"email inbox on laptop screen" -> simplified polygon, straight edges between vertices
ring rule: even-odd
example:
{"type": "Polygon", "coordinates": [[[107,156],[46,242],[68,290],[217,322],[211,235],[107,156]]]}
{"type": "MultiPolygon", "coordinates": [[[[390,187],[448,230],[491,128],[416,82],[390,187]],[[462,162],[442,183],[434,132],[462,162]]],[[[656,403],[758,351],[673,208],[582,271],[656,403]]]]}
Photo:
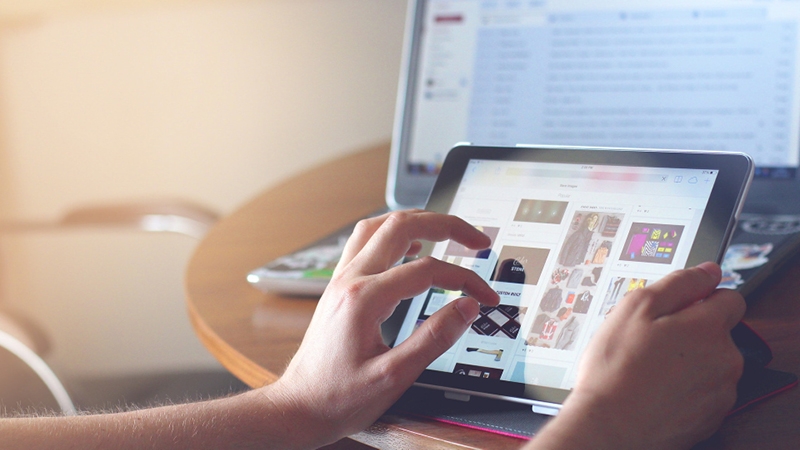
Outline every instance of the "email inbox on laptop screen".
{"type": "Polygon", "coordinates": [[[751,154],[762,175],[793,177],[800,158],[800,96],[797,85],[798,79],[800,1],[723,0],[672,1],[590,0],[429,0],[424,11],[425,28],[413,94],[413,124],[409,126],[408,170],[436,173],[446,152],[455,142],[466,141],[481,145],[550,144],[739,151],[751,154]]]}
{"type": "MultiPolygon", "coordinates": [[[[438,371],[570,390],[575,381],[577,361],[598,326],[627,293],[646,286],[674,270],[684,268],[718,172],[712,170],[648,168],[473,160],[467,169],[449,212],[467,220],[492,238],[492,249],[475,251],[451,241],[436,244],[432,256],[478,272],[502,297],[499,307],[483,307],[478,318],[462,338],[428,368],[438,371]]],[[[413,299],[397,340],[401,342],[429,316],[462,294],[435,288],[413,299]]]]}

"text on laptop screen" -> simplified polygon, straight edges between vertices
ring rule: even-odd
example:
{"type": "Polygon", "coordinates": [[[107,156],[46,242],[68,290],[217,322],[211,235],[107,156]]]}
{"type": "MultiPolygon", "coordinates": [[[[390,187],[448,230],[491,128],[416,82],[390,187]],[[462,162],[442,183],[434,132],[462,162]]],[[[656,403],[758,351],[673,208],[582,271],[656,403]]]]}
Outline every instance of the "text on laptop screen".
{"type": "MultiPolygon", "coordinates": [[[[593,333],[623,296],[685,266],[718,173],[714,170],[649,168],[476,160],[470,161],[449,212],[467,220],[492,238],[491,249],[475,251],[451,241],[435,244],[432,256],[472,270],[489,282],[502,298],[498,307],[482,307],[479,317],[457,343],[429,366],[430,370],[569,390],[574,385],[578,360],[593,333]]],[[[426,318],[462,294],[435,288],[413,299],[396,341],[403,342],[426,318]]]]}
{"type": "Polygon", "coordinates": [[[800,1],[781,0],[613,1],[556,0],[429,0],[418,14],[425,15],[415,71],[416,84],[410,87],[413,119],[406,121],[407,169],[413,173],[436,173],[448,149],[461,140],[483,145],[547,144],[742,151],[752,156],[758,168],[757,174],[780,177],[793,176],[800,159],[800,94],[796,85],[798,78],[800,1]]]}

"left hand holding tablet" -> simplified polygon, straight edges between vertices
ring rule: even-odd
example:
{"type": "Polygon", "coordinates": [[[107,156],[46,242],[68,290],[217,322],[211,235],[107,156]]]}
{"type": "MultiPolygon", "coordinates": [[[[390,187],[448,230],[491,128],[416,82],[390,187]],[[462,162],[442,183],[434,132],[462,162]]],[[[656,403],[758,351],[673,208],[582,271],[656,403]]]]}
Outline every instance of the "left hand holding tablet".
{"type": "Polygon", "coordinates": [[[712,263],[704,263],[696,267],[674,272],[651,286],[630,293],[615,307],[594,337],[582,359],[577,384],[558,417],[532,441],[532,448],[686,448],[713,434],[736,400],[736,384],[742,372],[743,358],[731,339],[730,331],[743,316],[745,309],[743,298],[735,291],[716,288],[722,275],[719,267],[712,263]]]}

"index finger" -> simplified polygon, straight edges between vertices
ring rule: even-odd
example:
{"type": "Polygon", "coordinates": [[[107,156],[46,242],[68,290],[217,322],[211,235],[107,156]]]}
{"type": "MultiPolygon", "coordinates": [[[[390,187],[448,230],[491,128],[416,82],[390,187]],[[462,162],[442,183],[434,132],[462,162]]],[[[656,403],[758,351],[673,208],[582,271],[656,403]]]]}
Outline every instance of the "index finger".
{"type": "Polygon", "coordinates": [[[706,262],[692,268],[677,271],[670,274],[638,293],[634,298],[644,296],[642,306],[652,319],[671,314],[681,310],[698,301],[706,298],[716,290],[721,278],[721,270],[717,264],[706,262]]]}
{"type": "Polygon", "coordinates": [[[342,254],[336,267],[334,272],[338,272],[340,268],[348,264],[363,248],[375,232],[386,219],[390,213],[386,213],[378,216],[359,220],[356,224],[353,231],[345,244],[342,254]]]}
{"type": "Polygon", "coordinates": [[[408,251],[411,245],[418,240],[439,241],[451,239],[473,249],[482,249],[491,246],[491,239],[464,220],[454,216],[424,211],[403,211],[392,213],[385,217],[380,225],[359,253],[354,256],[351,262],[359,273],[369,275],[383,272],[400,260],[408,251]]]}

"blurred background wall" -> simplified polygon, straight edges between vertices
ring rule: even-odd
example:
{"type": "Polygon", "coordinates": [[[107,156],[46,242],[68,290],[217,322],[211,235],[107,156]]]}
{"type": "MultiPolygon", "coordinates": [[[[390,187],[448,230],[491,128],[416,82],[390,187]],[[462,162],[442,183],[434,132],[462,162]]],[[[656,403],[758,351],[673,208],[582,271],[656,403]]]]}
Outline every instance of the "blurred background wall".
{"type": "MultiPolygon", "coordinates": [[[[188,199],[226,214],[271,185],[314,165],[390,138],[404,24],[406,0],[231,0],[227,1],[75,0],[4,0],[0,6],[0,221],[53,219],[78,204],[172,197],[188,199]]],[[[6,236],[0,240],[2,302],[37,318],[54,340],[50,361],[59,371],[79,376],[190,369],[216,366],[194,337],[184,311],[181,275],[196,242],[177,235],[148,235],[116,231],[68,231],[6,236]]]]}

